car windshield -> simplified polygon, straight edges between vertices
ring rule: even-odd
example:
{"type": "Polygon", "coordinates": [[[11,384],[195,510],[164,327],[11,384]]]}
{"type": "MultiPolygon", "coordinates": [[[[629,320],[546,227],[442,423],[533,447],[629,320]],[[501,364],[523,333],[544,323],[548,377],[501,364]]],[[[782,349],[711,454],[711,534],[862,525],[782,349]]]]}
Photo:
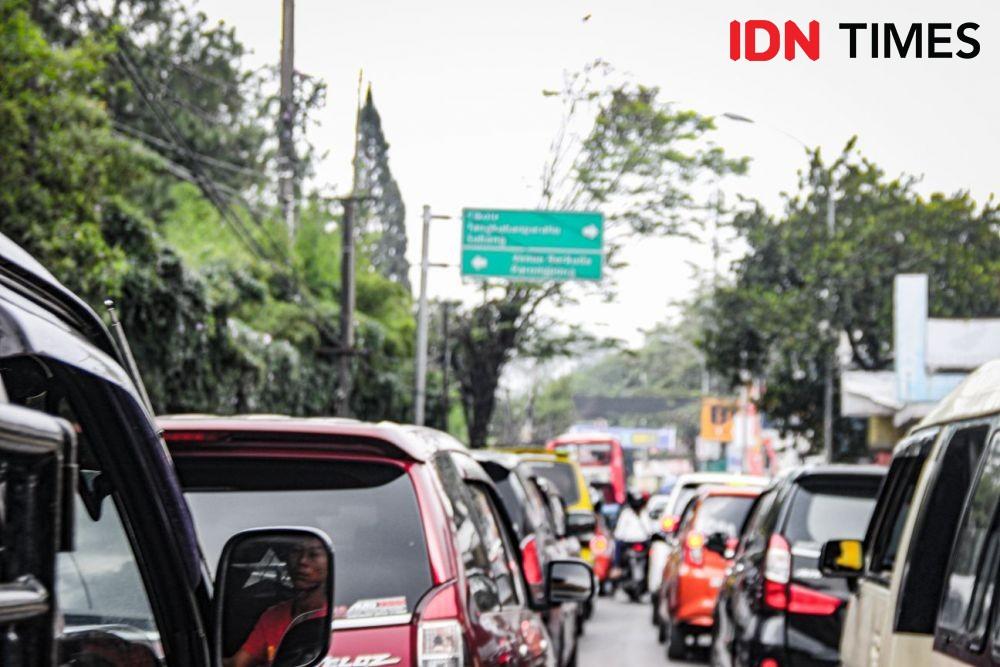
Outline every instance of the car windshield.
{"type": "Polygon", "coordinates": [[[697,514],[694,525],[695,530],[705,535],[710,535],[714,533],[722,533],[727,537],[737,537],[753,504],[755,498],[750,496],[711,496],[702,501],[697,514]]]}
{"type": "Polygon", "coordinates": [[[838,485],[826,484],[819,486],[800,486],[793,499],[784,536],[793,544],[820,544],[833,539],[862,539],[865,534],[879,488],[880,478],[875,478],[870,482],[846,483],[838,485]]]}
{"type": "Polygon", "coordinates": [[[579,502],[580,498],[575,472],[571,464],[560,462],[538,461],[529,461],[522,464],[527,470],[528,474],[544,478],[552,482],[557,488],[567,506],[571,506],[579,502]]]}
{"type": "Polygon", "coordinates": [[[337,618],[360,619],[411,612],[422,595],[431,587],[430,567],[413,485],[402,468],[392,465],[352,462],[283,461],[252,459],[213,459],[177,457],[176,465],[192,511],[202,548],[209,565],[214,568],[225,542],[237,532],[255,527],[289,525],[308,526],[323,530],[332,540],[335,554],[335,614],[337,618]]]}

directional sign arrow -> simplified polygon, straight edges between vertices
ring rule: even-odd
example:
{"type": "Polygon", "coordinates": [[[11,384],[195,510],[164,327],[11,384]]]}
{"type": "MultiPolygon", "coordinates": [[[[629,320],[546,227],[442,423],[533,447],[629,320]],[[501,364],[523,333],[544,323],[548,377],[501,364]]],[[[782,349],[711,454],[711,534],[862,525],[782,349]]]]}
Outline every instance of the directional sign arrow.
{"type": "Polygon", "coordinates": [[[591,224],[586,226],[581,230],[581,234],[586,238],[591,240],[596,239],[600,232],[598,226],[591,224]]]}
{"type": "Polygon", "coordinates": [[[488,260],[481,255],[477,255],[472,258],[471,263],[472,268],[477,271],[481,271],[486,269],[488,265],[488,260]]]}

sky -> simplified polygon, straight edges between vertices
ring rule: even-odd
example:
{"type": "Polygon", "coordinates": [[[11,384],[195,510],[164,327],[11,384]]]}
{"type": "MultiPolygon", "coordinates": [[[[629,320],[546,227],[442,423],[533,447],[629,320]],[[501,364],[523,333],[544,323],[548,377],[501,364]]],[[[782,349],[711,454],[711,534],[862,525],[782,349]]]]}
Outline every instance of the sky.
{"type": "MultiPolygon", "coordinates": [[[[428,203],[435,213],[454,217],[433,224],[429,253],[432,262],[458,263],[461,208],[533,208],[538,202],[540,175],[562,112],[558,102],[541,92],[559,87],[565,75],[600,57],[638,83],[662,88],[662,98],[711,116],[734,112],[755,120],[754,125],[721,119],[713,140],[732,154],[751,157],[750,173],[722,184],[729,198],[741,194],[762,200],[774,212],[781,208],[780,192],[793,190],[805,158],[800,141],[832,155],[856,134],[862,151],[892,175],[907,173],[923,177],[922,192],[969,190],[980,201],[996,190],[1000,108],[1000,3],[984,0],[891,0],[875,1],[763,0],[753,3],[724,0],[679,3],[669,0],[508,0],[488,3],[475,0],[296,0],[296,69],[328,83],[327,106],[311,140],[330,155],[320,166],[316,185],[331,193],[348,192],[359,69],[371,85],[390,147],[390,163],[405,200],[413,285],[417,286],[421,206],[428,203]],[[848,58],[847,33],[836,28],[840,22],[892,22],[905,31],[912,22],[977,22],[981,53],[975,59],[869,59],[863,34],[859,59],[848,58]],[[729,21],[750,19],[793,20],[803,27],[813,18],[821,24],[821,58],[762,62],[732,61],[729,57],[729,21]]],[[[711,268],[710,244],[675,239],[653,239],[628,244],[624,257],[630,264],[617,275],[618,295],[608,304],[595,297],[555,314],[600,335],[618,337],[635,346],[645,330],[676,312],[671,305],[689,296],[694,286],[692,266],[711,268]]],[[[275,64],[279,54],[281,1],[203,0],[197,5],[211,17],[236,26],[238,36],[253,50],[249,64],[275,64]]],[[[457,268],[431,269],[430,297],[474,298],[474,286],[463,284],[457,268]]],[[[740,248],[726,242],[723,268],[740,248]]]]}

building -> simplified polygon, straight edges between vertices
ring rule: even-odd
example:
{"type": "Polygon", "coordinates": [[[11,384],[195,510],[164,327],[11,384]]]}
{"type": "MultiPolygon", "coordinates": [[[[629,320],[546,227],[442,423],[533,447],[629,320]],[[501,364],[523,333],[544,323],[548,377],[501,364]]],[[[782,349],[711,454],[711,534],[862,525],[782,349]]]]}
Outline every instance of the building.
{"type": "Polygon", "coordinates": [[[868,447],[875,452],[890,450],[905,431],[925,415],[970,372],[987,361],[1000,357],[1000,318],[980,319],[942,319],[929,317],[928,277],[923,274],[902,274],[895,277],[893,297],[893,329],[894,369],[881,371],[841,370],[841,412],[845,416],[867,419],[868,447]]]}

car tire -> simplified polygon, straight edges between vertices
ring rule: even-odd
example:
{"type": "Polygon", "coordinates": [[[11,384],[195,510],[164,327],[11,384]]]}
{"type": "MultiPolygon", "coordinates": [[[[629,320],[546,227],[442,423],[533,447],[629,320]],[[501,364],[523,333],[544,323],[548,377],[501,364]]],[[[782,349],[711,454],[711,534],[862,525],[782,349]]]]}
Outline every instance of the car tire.
{"type": "Polygon", "coordinates": [[[687,647],[685,643],[686,634],[680,625],[668,621],[665,625],[666,627],[666,654],[668,659],[673,660],[683,660],[687,655],[687,647]]]}

